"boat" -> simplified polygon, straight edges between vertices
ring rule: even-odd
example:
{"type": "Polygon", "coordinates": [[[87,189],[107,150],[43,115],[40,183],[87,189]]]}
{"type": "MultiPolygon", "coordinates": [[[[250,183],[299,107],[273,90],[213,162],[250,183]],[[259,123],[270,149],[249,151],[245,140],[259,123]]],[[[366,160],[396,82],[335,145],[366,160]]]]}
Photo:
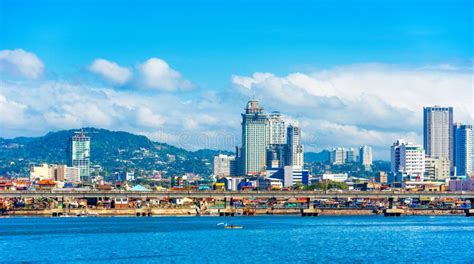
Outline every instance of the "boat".
{"type": "Polygon", "coordinates": [[[243,227],[244,226],[231,225],[227,225],[223,227],[226,229],[242,229],[243,227]]]}
{"type": "Polygon", "coordinates": [[[242,229],[243,227],[244,226],[233,225],[229,225],[226,223],[220,223],[216,225],[223,225],[224,227],[224,229],[242,229]]]}
{"type": "Polygon", "coordinates": [[[82,211],[75,216],[80,217],[94,217],[98,216],[98,214],[93,212],[83,211],[82,211]]]}

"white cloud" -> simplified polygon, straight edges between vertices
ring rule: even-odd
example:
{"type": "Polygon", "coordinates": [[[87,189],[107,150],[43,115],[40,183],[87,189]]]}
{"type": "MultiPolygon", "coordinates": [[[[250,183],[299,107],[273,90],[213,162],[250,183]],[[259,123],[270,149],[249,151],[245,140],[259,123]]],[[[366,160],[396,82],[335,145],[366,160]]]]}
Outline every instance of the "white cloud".
{"type": "MultiPolygon", "coordinates": [[[[238,111],[235,116],[235,122],[229,122],[233,116],[232,111],[222,111],[227,108],[223,103],[215,102],[211,104],[204,103],[207,99],[200,99],[198,95],[191,102],[183,103],[181,98],[174,93],[143,94],[138,91],[122,90],[116,90],[112,88],[73,84],[65,81],[22,82],[0,81],[2,92],[0,99],[1,122],[0,137],[29,136],[37,136],[52,130],[58,130],[92,126],[115,130],[122,130],[151,136],[152,139],[191,149],[205,147],[230,149],[237,143],[233,140],[225,146],[207,134],[211,131],[220,131],[224,135],[234,132],[234,127],[238,125],[238,111]]],[[[240,134],[236,129],[235,135],[240,134]]]]}
{"type": "Polygon", "coordinates": [[[30,79],[37,79],[43,74],[44,66],[43,62],[37,57],[34,53],[28,52],[22,49],[17,49],[13,50],[0,50],[0,72],[15,77],[22,77],[30,79]]]}
{"type": "Polygon", "coordinates": [[[363,64],[344,66],[308,73],[294,73],[280,77],[270,73],[255,73],[251,76],[233,76],[231,80],[239,92],[246,96],[254,95],[268,111],[277,110],[292,117],[293,120],[300,120],[303,127],[303,134],[307,135],[306,142],[312,144],[314,148],[368,144],[380,149],[387,149],[382,157],[387,158],[388,146],[398,138],[407,138],[421,144],[422,114],[422,107],[436,104],[454,106],[456,120],[472,123],[474,119],[474,110],[473,77],[472,72],[453,66],[413,68],[403,68],[380,64],[363,64]]]}
{"type": "Polygon", "coordinates": [[[0,81],[1,90],[0,105],[1,136],[39,135],[53,130],[93,126],[116,130],[123,130],[146,135],[156,140],[191,149],[204,148],[231,149],[240,143],[240,116],[247,100],[255,95],[267,112],[279,110],[290,123],[298,124],[302,127],[305,150],[312,151],[338,146],[348,146],[371,145],[374,149],[376,159],[389,159],[389,146],[399,137],[421,144],[422,106],[438,104],[454,106],[456,120],[473,123],[473,105],[472,73],[461,68],[445,70],[435,67],[414,68],[410,69],[378,64],[345,66],[308,73],[292,73],[285,76],[277,76],[271,73],[257,73],[250,76],[232,76],[232,82],[237,89],[196,92],[191,99],[183,94],[166,92],[145,93],[141,90],[114,90],[113,88],[74,84],[66,81],[0,81]]]}
{"type": "Polygon", "coordinates": [[[165,91],[174,91],[180,89],[186,89],[191,87],[191,83],[188,81],[183,79],[180,73],[169,66],[164,60],[157,58],[150,58],[142,64],[138,66],[141,77],[139,84],[147,88],[155,89],[165,91]]]}
{"type": "MultiPolygon", "coordinates": [[[[0,94],[0,123],[3,126],[8,126],[8,128],[26,125],[26,121],[25,113],[27,106],[23,104],[13,101],[9,100],[4,96],[0,94]]],[[[5,129],[7,127],[2,127],[5,129]]]]}
{"type": "Polygon", "coordinates": [[[140,106],[137,110],[136,115],[137,123],[143,126],[147,127],[156,128],[164,124],[165,122],[165,118],[160,115],[155,113],[150,109],[146,107],[140,106]]]}
{"type": "Polygon", "coordinates": [[[131,79],[132,75],[131,70],[125,67],[120,67],[117,63],[103,59],[99,58],[100,59],[95,59],[89,67],[89,70],[94,73],[97,74],[108,81],[114,84],[122,85],[126,83],[131,79]]]}

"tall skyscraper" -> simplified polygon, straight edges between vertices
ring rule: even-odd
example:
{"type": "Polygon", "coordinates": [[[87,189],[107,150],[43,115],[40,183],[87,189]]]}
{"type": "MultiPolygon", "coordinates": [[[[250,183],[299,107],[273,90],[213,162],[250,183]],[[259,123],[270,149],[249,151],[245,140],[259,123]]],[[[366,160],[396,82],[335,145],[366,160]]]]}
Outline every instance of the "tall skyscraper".
{"type": "Polygon", "coordinates": [[[267,153],[267,168],[273,168],[271,169],[280,168],[284,168],[286,161],[286,148],[287,138],[286,140],[287,128],[285,122],[281,117],[280,112],[275,111],[270,114],[269,119],[269,137],[267,153]]]}
{"type": "Polygon", "coordinates": [[[78,131],[80,132],[75,132],[74,136],[70,138],[69,149],[69,156],[70,154],[68,165],[70,166],[79,168],[79,175],[81,181],[90,181],[90,137],[85,135],[84,131],[78,131]]]}
{"type": "Polygon", "coordinates": [[[269,140],[268,144],[273,145],[287,144],[286,143],[286,127],[285,122],[281,117],[281,116],[280,112],[275,111],[270,114],[269,119],[269,140]]]}
{"type": "Polygon", "coordinates": [[[242,115],[242,166],[243,164],[242,172],[246,175],[256,175],[265,170],[267,146],[269,139],[268,116],[264,113],[264,109],[259,104],[257,100],[250,100],[247,104],[245,111],[242,115]]]}
{"type": "Polygon", "coordinates": [[[422,180],[424,175],[425,169],[425,156],[423,148],[419,145],[414,144],[403,140],[397,140],[391,147],[391,172],[394,174],[405,174],[413,179],[417,178],[422,180]]]}
{"type": "Polygon", "coordinates": [[[287,129],[287,165],[294,166],[303,166],[303,147],[301,143],[301,128],[296,126],[289,125],[287,129]]]}
{"type": "Polygon", "coordinates": [[[474,133],[472,125],[460,124],[458,123],[453,126],[454,133],[454,165],[456,169],[456,175],[467,175],[474,174],[474,133]]]}
{"type": "Polygon", "coordinates": [[[372,148],[366,145],[365,145],[359,148],[359,157],[360,163],[364,166],[368,168],[369,167],[372,165],[372,148]]]}
{"type": "Polygon", "coordinates": [[[447,157],[450,161],[451,172],[453,168],[453,107],[447,107],[435,106],[433,107],[424,107],[424,124],[423,135],[424,139],[423,146],[428,156],[436,158],[441,157],[447,157]]]}

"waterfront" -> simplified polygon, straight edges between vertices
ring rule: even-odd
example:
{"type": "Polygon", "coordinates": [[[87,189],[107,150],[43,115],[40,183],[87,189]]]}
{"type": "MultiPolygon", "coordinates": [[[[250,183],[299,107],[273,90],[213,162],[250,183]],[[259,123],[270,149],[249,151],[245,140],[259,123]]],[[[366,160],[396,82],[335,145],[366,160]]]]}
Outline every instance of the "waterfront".
{"type": "Polygon", "coordinates": [[[261,262],[400,262],[472,263],[474,259],[474,219],[458,216],[406,216],[398,218],[387,218],[380,216],[326,216],[311,218],[292,216],[258,216],[254,217],[115,217],[73,218],[48,218],[16,217],[0,219],[0,262],[18,262],[22,261],[39,262],[103,262],[107,261],[122,262],[173,262],[177,263],[216,262],[244,263],[261,262]],[[226,230],[216,224],[226,221],[230,224],[245,226],[239,230],[226,230]]]}

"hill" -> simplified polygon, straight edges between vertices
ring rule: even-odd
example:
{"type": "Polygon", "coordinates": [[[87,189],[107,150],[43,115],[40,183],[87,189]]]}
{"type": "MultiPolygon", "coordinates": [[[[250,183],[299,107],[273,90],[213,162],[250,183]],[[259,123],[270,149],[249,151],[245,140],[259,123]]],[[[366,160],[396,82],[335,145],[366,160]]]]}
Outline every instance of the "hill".
{"type": "MultiPolygon", "coordinates": [[[[199,150],[194,152],[163,143],[150,141],[147,137],[126,132],[94,128],[83,128],[87,135],[91,137],[91,163],[101,165],[108,174],[116,171],[134,169],[140,169],[145,171],[158,170],[168,175],[180,175],[186,172],[192,172],[208,176],[211,172],[212,157],[221,151],[213,150],[199,150]]],[[[10,139],[0,138],[0,175],[9,174],[27,174],[30,163],[66,163],[68,143],[70,138],[76,130],[65,130],[49,133],[44,136],[31,138],[21,137],[10,139]]]]}
{"type": "Polygon", "coordinates": [[[308,163],[317,162],[328,163],[330,159],[330,154],[328,150],[323,150],[323,151],[315,153],[316,152],[305,152],[304,155],[304,161],[308,163]]]}

